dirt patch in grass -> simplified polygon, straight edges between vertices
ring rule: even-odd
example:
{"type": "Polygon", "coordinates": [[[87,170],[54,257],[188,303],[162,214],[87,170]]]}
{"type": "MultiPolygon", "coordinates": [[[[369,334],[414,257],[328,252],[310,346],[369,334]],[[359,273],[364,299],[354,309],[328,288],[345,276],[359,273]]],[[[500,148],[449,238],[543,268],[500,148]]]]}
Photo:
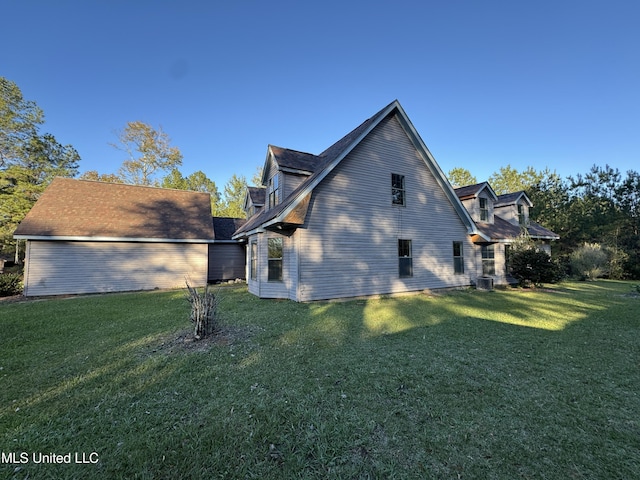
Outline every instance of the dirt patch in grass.
{"type": "Polygon", "coordinates": [[[249,342],[252,336],[256,333],[257,327],[248,327],[222,326],[216,330],[213,334],[205,338],[199,340],[194,338],[193,329],[189,328],[181,330],[172,336],[166,339],[160,344],[147,353],[151,355],[156,353],[173,354],[192,352],[205,352],[216,346],[231,346],[243,343],[249,342]]]}

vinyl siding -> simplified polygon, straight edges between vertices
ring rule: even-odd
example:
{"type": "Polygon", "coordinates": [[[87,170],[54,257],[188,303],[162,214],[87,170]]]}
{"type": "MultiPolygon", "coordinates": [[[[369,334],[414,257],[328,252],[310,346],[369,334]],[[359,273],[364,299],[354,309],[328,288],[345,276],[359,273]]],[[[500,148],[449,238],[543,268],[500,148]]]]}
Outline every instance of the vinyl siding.
{"type": "Polygon", "coordinates": [[[475,222],[481,223],[494,223],[494,216],[495,212],[494,203],[493,199],[483,190],[478,197],[467,199],[462,202],[465,207],[475,222]],[[488,221],[481,222],[480,203],[479,198],[484,198],[487,200],[488,214],[488,221]]]}
{"type": "Polygon", "coordinates": [[[305,227],[297,230],[299,249],[299,282],[297,299],[303,301],[321,299],[402,292],[465,285],[469,285],[475,274],[474,250],[465,226],[436,180],[394,116],[382,121],[314,190],[305,227]],[[413,259],[413,278],[399,278],[397,239],[412,239],[413,259]],[[406,207],[392,205],[391,190],[391,173],[405,175],[406,207]],[[461,275],[454,274],[453,257],[453,241],[463,241],[465,256],[465,273],[461,275]]]}
{"type": "Polygon", "coordinates": [[[288,173],[284,173],[281,177],[283,183],[282,187],[283,195],[282,200],[288,197],[302,182],[308,178],[307,176],[288,173]]]}
{"type": "Polygon", "coordinates": [[[288,298],[295,299],[295,293],[297,289],[297,254],[293,247],[294,243],[294,238],[280,235],[270,232],[255,235],[249,238],[247,250],[247,265],[250,265],[250,245],[252,241],[257,241],[258,246],[257,261],[257,279],[253,281],[250,277],[247,281],[249,292],[254,294],[262,298],[288,298]],[[268,238],[283,238],[283,277],[282,281],[268,281],[268,238]]]}
{"type": "Polygon", "coordinates": [[[215,243],[208,246],[209,255],[208,274],[208,281],[213,282],[219,280],[231,280],[239,278],[244,280],[245,276],[245,246],[237,243],[215,243]]]}
{"type": "Polygon", "coordinates": [[[207,260],[208,246],[204,244],[163,243],[85,242],[27,241],[25,277],[25,296],[90,293],[140,290],[183,287],[187,276],[193,285],[205,285],[207,278],[207,260]]]}

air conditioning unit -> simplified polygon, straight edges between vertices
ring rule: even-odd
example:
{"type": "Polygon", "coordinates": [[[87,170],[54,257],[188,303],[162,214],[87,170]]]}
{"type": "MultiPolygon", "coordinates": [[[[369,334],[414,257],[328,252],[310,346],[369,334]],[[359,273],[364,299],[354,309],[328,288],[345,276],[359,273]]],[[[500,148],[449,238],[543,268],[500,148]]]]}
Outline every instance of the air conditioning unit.
{"type": "Polygon", "coordinates": [[[476,281],[476,289],[481,290],[493,290],[493,278],[491,277],[478,277],[476,281]]]}

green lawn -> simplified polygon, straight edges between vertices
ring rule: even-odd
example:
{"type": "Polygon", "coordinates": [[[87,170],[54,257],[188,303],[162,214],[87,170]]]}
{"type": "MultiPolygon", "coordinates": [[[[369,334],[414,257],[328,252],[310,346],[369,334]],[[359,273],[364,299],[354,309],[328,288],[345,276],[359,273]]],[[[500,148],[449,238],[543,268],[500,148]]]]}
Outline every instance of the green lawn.
{"type": "Polygon", "coordinates": [[[243,288],[223,289],[224,333],[215,342],[184,342],[189,306],[182,291],[103,295],[0,305],[0,478],[167,478],[286,479],[290,478],[599,479],[640,478],[640,299],[630,282],[566,283],[543,290],[471,291],[330,303],[301,304],[256,299],[243,288]],[[33,463],[51,453],[70,456],[71,463],[33,463]],[[11,452],[28,463],[9,463],[11,452]]]}

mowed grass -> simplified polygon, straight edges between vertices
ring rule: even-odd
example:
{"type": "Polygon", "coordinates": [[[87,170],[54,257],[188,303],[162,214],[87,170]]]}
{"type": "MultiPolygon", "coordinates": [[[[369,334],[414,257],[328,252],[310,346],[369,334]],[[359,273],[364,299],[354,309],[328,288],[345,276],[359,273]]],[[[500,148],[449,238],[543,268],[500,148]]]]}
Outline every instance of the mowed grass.
{"type": "Polygon", "coordinates": [[[640,477],[640,300],[628,282],[566,283],[542,290],[462,291],[444,294],[304,304],[256,299],[243,288],[223,289],[224,332],[215,342],[185,343],[189,306],[182,291],[103,295],[0,305],[0,450],[4,455],[0,478],[278,479],[299,478],[627,479],[640,477]],[[33,454],[71,454],[71,464],[33,463],[33,454]],[[7,463],[9,453],[29,455],[28,463],[7,463]],[[75,463],[75,454],[93,459],[98,463],[75,463]]]}

